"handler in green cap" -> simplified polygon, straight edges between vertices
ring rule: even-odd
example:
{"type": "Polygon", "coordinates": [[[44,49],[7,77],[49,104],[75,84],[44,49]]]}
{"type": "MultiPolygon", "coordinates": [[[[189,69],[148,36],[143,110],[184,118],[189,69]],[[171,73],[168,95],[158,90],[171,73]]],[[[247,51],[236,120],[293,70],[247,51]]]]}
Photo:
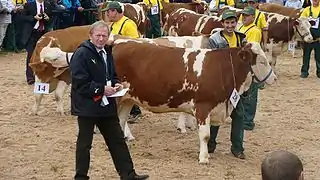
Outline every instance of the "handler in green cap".
{"type": "MultiPolygon", "coordinates": [[[[246,35],[235,30],[237,25],[237,19],[236,12],[229,10],[224,10],[222,16],[222,20],[221,22],[224,28],[221,30],[211,35],[209,39],[209,48],[214,49],[228,48],[237,47],[241,47],[248,41],[245,39],[246,35]]],[[[234,156],[241,159],[245,159],[243,144],[243,136],[244,132],[243,125],[244,115],[243,100],[243,96],[240,96],[240,99],[236,107],[233,111],[231,115],[232,122],[231,127],[231,143],[232,141],[231,151],[234,156]]],[[[217,142],[216,141],[217,133],[218,135],[219,126],[210,126],[210,138],[208,144],[208,152],[213,153],[216,147],[217,142]]]]}

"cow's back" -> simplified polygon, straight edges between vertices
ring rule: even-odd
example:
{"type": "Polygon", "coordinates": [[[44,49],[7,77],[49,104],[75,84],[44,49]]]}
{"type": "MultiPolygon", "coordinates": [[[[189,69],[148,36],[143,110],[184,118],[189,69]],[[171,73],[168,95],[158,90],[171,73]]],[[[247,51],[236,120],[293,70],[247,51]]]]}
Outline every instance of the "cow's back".
{"type": "Polygon", "coordinates": [[[194,34],[195,32],[203,34],[210,34],[213,29],[216,28],[222,28],[222,25],[219,18],[214,16],[210,16],[202,14],[198,14],[192,11],[182,8],[180,8],[169,16],[167,21],[164,27],[164,29],[169,35],[176,36],[190,36],[194,34]]]}
{"type": "Polygon", "coordinates": [[[113,49],[113,56],[115,60],[116,71],[121,81],[130,83],[130,96],[138,98],[139,102],[148,102],[148,106],[164,106],[164,108],[168,108],[171,106],[176,106],[182,103],[183,99],[177,100],[180,102],[168,102],[172,96],[173,97],[178,96],[179,92],[183,87],[184,80],[186,76],[186,72],[183,57],[185,51],[183,48],[179,48],[155,45],[150,43],[143,43],[139,41],[130,42],[131,40],[125,43],[118,43],[116,39],[113,49]]]}
{"type": "Polygon", "coordinates": [[[294,18],[296,18],[300,17],[301,11],[300,9],[297,9],[283,6],[278,4],[272,3],[262,3],[264,4],[259,4],[259,10],[266,12],[277,13],[286,16],[294,18]]]}

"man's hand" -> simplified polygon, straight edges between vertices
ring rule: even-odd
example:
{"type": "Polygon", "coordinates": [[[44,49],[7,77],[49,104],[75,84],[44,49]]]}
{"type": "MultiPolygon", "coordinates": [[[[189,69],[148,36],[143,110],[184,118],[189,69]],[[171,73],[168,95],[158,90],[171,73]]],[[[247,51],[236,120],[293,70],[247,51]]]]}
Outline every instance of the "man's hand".
{"type": "Polygon", "coordinates": [[[119,91],[123,89],[123,85],[119,83],[116,83],[115,85],[116,91],[119,91]]]}
{"type": "Polygon", "coordinates": [[[115,93],[116,92],[116,88],[109,86],[105,86],[104,91],[104,95],[109,96],[115,93]]]}
{"type": "Polygon", "coordinates": [[[34,18],[38,21],[42,19],[42,16],[41,18],[39,14],[35,15],[34,18]]]}
{"type": "Polygon", "coordinates": [[[81,12],[85,9],[83,7],[79,7],[76,9],[80,12],[81,12]]]}
{"type": "Polygon", "coordinates": [[[45,13],[44,14],[44,18],[45,20],[49,20],[49,16],[45,13]]]}

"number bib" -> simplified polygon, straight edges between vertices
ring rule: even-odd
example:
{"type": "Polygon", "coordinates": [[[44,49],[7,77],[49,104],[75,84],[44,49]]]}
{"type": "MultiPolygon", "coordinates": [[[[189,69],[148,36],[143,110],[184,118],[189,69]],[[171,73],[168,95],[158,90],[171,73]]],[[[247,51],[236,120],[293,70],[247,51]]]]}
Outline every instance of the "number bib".
{"type": "Polygon", "coordinates": [[[314,23],[313,27],[312,25],[311,28],[318,29],[319,27],[319,18],[310,18],[309,21],[313,21],[314,23]]]}
{"type": "Polygon", "coordinates": [[[49,94],[49,84],[47,83],[42,83],[36,82],[34,86],[34,93],[39,94],[49,94]]]}
{"type": "Polygon", "coordinates": [[[237,105],[240,99],[240,96],[236,89],[234,89],[229,99],[231,102],[234,108],[236,108],[237,105]]]}
{"type": "Polygon", "coordinates": [[[219,4],[218,7],[220,9],[225,5],[223,4],[219,4]]]}
{"type": "Polygon", "coordinates": [[[296,46],[295,42],[290,41],[288,44],[288,51],[294,51],[295,49],[295,44],[296,46]]]}
{"type": "Polygon", "coordinates": [[[154,15],[159,14],[159,9],[158,5],[154,5],[156,6],[152,6],[151,9],[151,15],[154,15]]]}

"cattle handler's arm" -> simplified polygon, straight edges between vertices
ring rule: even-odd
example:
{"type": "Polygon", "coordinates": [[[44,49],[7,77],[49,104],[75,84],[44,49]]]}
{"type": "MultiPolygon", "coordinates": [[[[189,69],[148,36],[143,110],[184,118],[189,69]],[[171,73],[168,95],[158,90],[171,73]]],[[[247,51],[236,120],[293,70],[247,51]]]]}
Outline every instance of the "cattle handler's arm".
{"type": "Polygon", "coordinates": [[[91,80],[90,77],[89,73],[87,71],[87,64],[88,60],[83,57],[87,57],[81,52],[81,48],[73,54],[71,61],[70,62],[70,68],[72,80],[74,87],[75,88],[76,88],[79,93],[87,97],[92,98],[94,97],[103,95],[104,91],[104,85],[102,84],[97,83],[91,80]]]}

